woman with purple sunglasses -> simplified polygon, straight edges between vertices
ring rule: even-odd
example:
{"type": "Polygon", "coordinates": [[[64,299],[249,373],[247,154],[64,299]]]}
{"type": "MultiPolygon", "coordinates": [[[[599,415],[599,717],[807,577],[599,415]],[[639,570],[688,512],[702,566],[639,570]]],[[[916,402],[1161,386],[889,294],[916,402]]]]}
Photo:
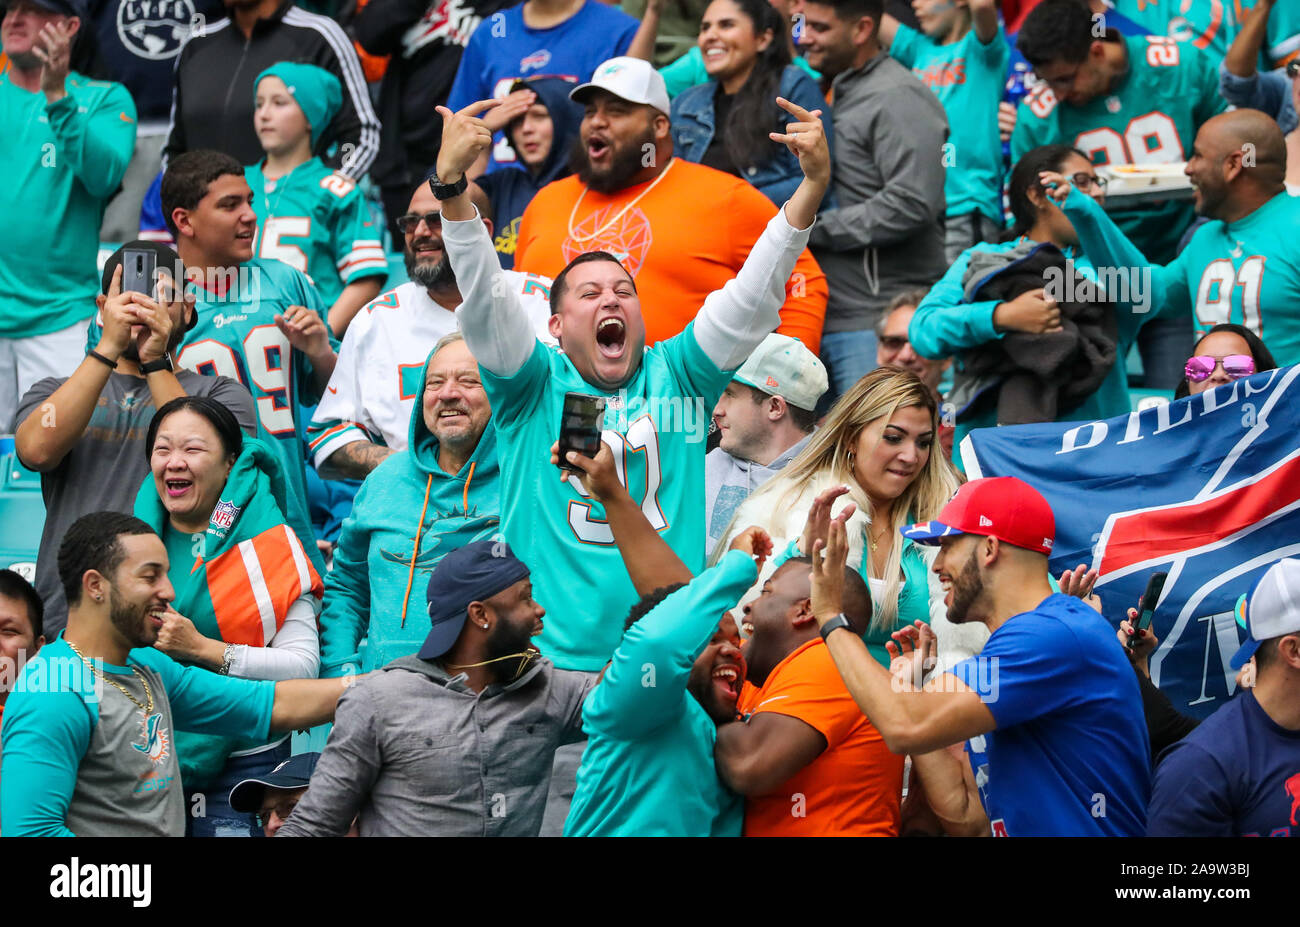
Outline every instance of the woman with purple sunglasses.
{"type": "Polygon", "coordinates": [[[1185,378],[1176,389],[1175,399],[1196,395],[1206,390],[1262,371],[1275,369],[1277,365],[1272,354],[1257,335],[1241,325],[1225,323],[1214,326],[1200,338],[1185,366],[1185,378]]]}

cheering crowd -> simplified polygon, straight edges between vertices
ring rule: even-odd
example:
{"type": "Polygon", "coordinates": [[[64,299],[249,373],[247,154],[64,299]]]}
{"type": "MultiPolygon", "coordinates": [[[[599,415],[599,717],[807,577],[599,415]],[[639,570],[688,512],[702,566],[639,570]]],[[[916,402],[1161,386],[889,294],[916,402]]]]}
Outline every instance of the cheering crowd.
{"type": "MultiPolygon", "coordinates": [[[[1190,615],[1151,623],[1162,593],[1119,601],[1104,561],[1064,563],[1058,492],[1027,465],[990,471],[977,442],[994,429],[1014,441],[1118,417],[1130,442],[1142,423],[1133,387],[1159,399],[1157,433],[1292,380],[1300,346],[1300,10],[1284,0],[1192,0],[1177,16],[1124,0],[642,0],[619,7],[594,0],[369,0],[341,11],[277,0],[184,1],[151,17],[134,0],[6,0],[0,114],[10,169],[0,230],[0,425],[22,466],[39,473],[45,508],[34,579],[0,569],[0,835],[1300,836],[1300,551],[1284,509],[1229,513],[1272,553],[1237,560],[1207,501],[1205,535],[1243,591],[1218,634],[1228,691],[1209,712],[1162,680],[1161,663],[1190,615]],[[574,394],[604,401],[589,454],[566,440],[574,394]],[[399,252],[407,280],[390,288],[390,252],[399,252]]],[[[1225,473],[1242,454],[1240,428],[1221,426],[1213,442],[1225,473]]]]}

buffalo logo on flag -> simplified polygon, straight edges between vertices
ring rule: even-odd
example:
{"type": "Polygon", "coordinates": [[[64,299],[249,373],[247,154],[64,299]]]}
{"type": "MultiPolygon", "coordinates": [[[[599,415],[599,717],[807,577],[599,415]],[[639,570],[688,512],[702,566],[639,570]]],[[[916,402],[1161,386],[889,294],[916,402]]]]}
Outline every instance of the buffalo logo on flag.
{"type": "Polygon", "coordinates": [[[1169,574],[1151,626],[1160,642],[1150,661],[1152,679],[1182,712],[1205,718],[1235,692],[1235,672],[1229,664],[1242,639],[1234,617],[1235,602],[1272,563],[1300,552],[1300,366],[1262,372],[1178,401],[1102,421],[1024,425],[974,431],[960,446],[968,477],[1016,475],[1035,487],[1050,501],[1058,532],[1050,563],[1054,575],[1085,562],[1099,571],[1098,591],[1106,618],[1116,626],[1140,597],[1152,572],[1169,574]]]}

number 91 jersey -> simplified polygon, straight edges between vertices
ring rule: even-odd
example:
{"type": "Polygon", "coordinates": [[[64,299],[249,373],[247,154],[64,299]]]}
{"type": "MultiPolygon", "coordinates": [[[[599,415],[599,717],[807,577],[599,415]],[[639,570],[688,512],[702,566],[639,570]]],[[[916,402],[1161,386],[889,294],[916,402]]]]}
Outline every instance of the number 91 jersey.
{"type": "MultiPolygon", "coordinates": [[[[1190,44],[1152,36],[1128,36],[1122,38],[1131,71],[1111,93],[1103,93],[1079,106],[1060,102],[1046,83],[1039,83],[1025,97],[1017,113],[1017,124],[1012,137],[1012,157],[1016,162],[1028,151],[1045,144],[1066,144],[1080,149],[1095,165],[1178,163],[1189,159],[1199,125],[1228,107],[1219,93],[1217,67],[1207,55],[1190,44]]],[[[1126,209],[1109,204],[1115,223],[1152,263],[1165,264],[1174,259],[1177,243],[1194,217],[1188,201],[1168,201],[1126,209]]]]}

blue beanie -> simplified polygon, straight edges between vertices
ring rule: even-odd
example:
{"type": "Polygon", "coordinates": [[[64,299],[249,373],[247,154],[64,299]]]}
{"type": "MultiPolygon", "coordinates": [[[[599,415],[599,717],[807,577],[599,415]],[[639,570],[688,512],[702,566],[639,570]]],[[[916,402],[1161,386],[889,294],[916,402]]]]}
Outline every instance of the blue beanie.
{"type": "Polygon", "coordinates": [[[342,105],[342,89],[338,78],[328,71],[314,65],[289,62],[279,62],[266,69],[257,76],[254,86],[254,96],[264,77],[275,76],[282,81],[301,109],[310,127],[312,146],[314,150],[322,133],[330,124],[342,105]]]}

